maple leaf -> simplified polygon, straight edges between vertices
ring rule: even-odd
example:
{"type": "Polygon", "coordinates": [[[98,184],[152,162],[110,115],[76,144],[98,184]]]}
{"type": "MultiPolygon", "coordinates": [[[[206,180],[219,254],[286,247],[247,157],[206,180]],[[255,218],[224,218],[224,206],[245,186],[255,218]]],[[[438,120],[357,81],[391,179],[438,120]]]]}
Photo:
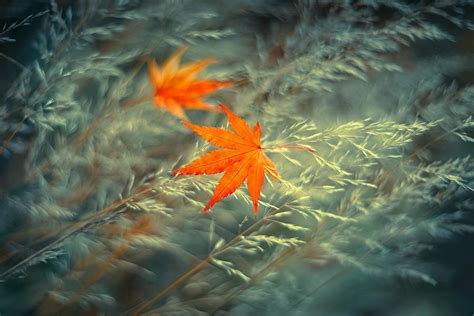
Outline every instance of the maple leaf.
{"type": "Polygon", "coordinates": [[[194,125],[186,121],[184,125],[191,129],[201,137],[210,143],[223,149],[212,151],[196,159],[187,165],[173,172],[173,175],[193,175],[214,174],[226,171],[217,185],[212,198],[204,208],[204,212],[208,210],[217,202],[236,191],[246,179],[249,193],[252,199],[254,208],[254,214],[258,214],[258,201],[264,181],[264,174],[266,173],[280,181],[280,177],[273,163],[263,151],[265,148],[261,146],[260,141],[261,130],[258,121],[252,131],[245,121],[236,115],[224,105],[219,105],[227,115],[232,131],[219,128],[194,125]]]}
{"type": "Polygon", "coordinates": [[[218,81],[203,79],[200,80],[196,79],[197,75],[208,66],[216,62],[214,59],[208,59],[198,60],[194,62],[180,66],[179,63],[186,49],[182,48],[177,50],[174,54],[167,59],[161,69],[154,60],[150,61],[148,70],[150,80],[154,88],[154,100],[157,107],[162,107],[166,109],[172,114],[187,121],[187,117],[183,109],[198,109],[211,111],[215,111],[216,108],[202,100],[203,97],[214,92],[219,89],[234,85],[232,81],[218,81]]]}

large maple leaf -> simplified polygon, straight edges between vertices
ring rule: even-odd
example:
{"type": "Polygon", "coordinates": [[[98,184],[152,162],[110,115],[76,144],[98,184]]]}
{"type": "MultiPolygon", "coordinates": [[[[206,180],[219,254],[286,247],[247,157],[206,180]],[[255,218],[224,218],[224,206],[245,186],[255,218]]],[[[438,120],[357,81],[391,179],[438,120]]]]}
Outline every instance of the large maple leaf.
{"type": "Polygon", "coordinates": [[[228,118],[230,125],[234,132],[219,128],[194,125],[186,121],[184,125],[191,129],[208,142],[223,149],[212,151],[196,159],[187,165],[173,172],[174,175],[193,175],[214,174],[226,171],[217,185],[212,198],[204,208],[204,212],[208,210],[216,203],[227,196],[233,193],[247,179],[248,190],[253,202],[254,209],[254,213],[258,214],[258,204],[259,198],[264,181],[264,174],[266,173],[278,180],[280,179],[279,175],[273,163],[264,152],[265,148],[261,146],[260,140],[261,130],[258,121],[252,131],[245,121],[236,115],[224,105],[219,105],[225,112],[228,118]]]}
{"type": "Polygon", "coordinates": [[[233,85],[233,81],[219,81],[204,79],[196,79],[199,73],[204,70],[207,66],[216,62],[212,59],[208,59],[198,60],[192,63],[180,66],[180,61],[186,49],[181,48],[166,60],[161,69],[154,60],[150,61],[149,66],[149,77],[154,88],[154,100],[157,107],[162,107],[166,109],[172,114],[187,121],[186,115],[183,109],[197,109],[215,111],[215,107],[203,101],[203,97],[214,92],[219,89],[233,85]]]}

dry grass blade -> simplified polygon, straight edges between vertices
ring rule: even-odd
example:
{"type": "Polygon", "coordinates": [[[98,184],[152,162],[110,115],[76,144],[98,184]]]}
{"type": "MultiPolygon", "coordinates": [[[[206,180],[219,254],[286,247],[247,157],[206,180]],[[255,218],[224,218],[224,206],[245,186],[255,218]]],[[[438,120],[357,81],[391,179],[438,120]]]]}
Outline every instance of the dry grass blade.
{"type": "Polygon", "coordinates": [[[153,188],[148,187],[139,192],[117,202],[101,210],[89,219],[83,222],[76,223],[71,225],[62,233],[58,234],[63,236],[56,237],[53,242],[48,243],[48,244],[13,266],[0,274],[0,279],[3,280],[7,279],[19,271],[23,270],[31,261],[48,251],[53,249],[61,244],[67,239],[86,229],[102,219],[102,217],[124,207],[128,203],[132,202],[136,199],[145,195],[153,191],[153,188]]]}

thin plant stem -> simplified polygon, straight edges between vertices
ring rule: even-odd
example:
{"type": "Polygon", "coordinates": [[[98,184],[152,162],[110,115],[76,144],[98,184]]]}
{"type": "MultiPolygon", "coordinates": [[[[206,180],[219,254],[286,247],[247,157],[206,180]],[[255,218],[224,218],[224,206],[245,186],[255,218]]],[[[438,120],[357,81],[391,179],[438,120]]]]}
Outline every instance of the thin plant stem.
{"type": "Polygon", "coordinates": [[[296,250],[293,246],[285,251],[279,256],[273,260],[257,273],[251,277],[251,278],[248,282],[241,286],[230,294],[226,296],[220,304],[214,307],[209,313],[211,315],[215,312],[222,306],[230,302],[237,297],[243,292],[250,287],[261,281],[262,278],[289,258],[296,250]]]}
{"type": "MultiPolygon", "coordinates": [[[[175,288],[205,267],[214,254],[206,258],[166,288],[160,292],[152,299],[148,301],[140,307],[134,312],[133,316],[136,316],[141,314],[154,304],[161,300],[167,293],[175,288]]],[[[408,157],[404,159],[410,158],[420,151],[426,148],[431,144],[445,137],[458,129],[462,128],[462,126],[458,126],[442,135],[414,152],[408,157]]],[[[311,152],[316,152],[312,148],[304,146],[292,145],[286,146],[274,146],[261,149],[277,149],[281,148],[300,149],[305,150],[311,152]]],[[[232,240],[223,246],[223,248],[228,248],[235,239],[241,236],[238,235],[232,240]]],[[[291,254],[284,253],[285,257],[291,254]]],[[[244,235],[248,230],[241,234],[244,235]]],[[[232,297],[234,297],[238,294],[236,294],[232,297]]],[[[262,269],[262,273],[264,272],[262,269]]]]}
{"type": "Polygon", "coordinates": [[[21,121],[16,124],[15,128],[11,134],[3,141],[3,143],[0,148],[0,154],[1,156],[10,145],[12,141],[16,135],[20,130],[24,121],[28,118],[26,117],[24,117],[21,121]]]}
{"type": "MultiPolygon", "coordinates": [[[[251,278],[249,282],[241,286],[229,295],[225,297],[223,301],[216,307],[211,310],[209,314],[213,314],[222,306],[228,303],[237,297],[249,287],[257,282],[274,268],[282,263],[291,256],[298,253],[298,250],[304,249],[316,236],[314,233],[311,238],[309,238],[306,244],[299,249],[291,248],[284,252],[259,272],[251,278]]],[[[342,275],[353,269],[353,267],[345,267],[320,284],[307,295],[302,298],[292,305],[287,311],[288,312],[303,302],[306,298],[311,296],[320,289],[342,275]]],[[[450,130],[431,141],[415,151],[409,156],[403,159],[408,159],[414,156],[421,151],[433,144],[463,127],[463,124],[450,130]]],[[[363,260],[372,252],[369,250],[358,257],[358,260],[363,260]]],[[[385,241],[386,242],[393,238],[393,236],[389,236],[385,241]]],[[[286,148],[286,145],[281,147],[286,148]]],[[[344,223],[338,224],[343,225],[344,223]]],[[[293,148],[294,146],[289,147],[293,148]]]]}
{"type": "MultiPolygon", "coordinates": [[[[103,277],[107,272],[112,263],[124,256],[129,248],[133,238],[136,234],[140,233],[140,229],[148,222],[147,218],[142,218],[135,221],[134,225],[130,228],[125,231],[123,236],[124,242],[117,247],[108,257],[104,262],[98,264],[97,268],[93,271],[92,275],[83,282],[81,282],[82,286],[75,292],[67,303],[72,304],[76,302],[86,293],[89,288],[103,277]]],[[[61,312],[61,308],[60,310],[57,312],[61,312]]],[[[66,305],[62,306],[65,307],[66,305]]]]}
{"type": "MultiPolygon", "coordinates": [[[[99,126],[102,119],[107,118],[107,111],[114,102],[109,101],[91,125],[84,131],[79,135],[74,143],[74,149],[77,154],[80,150],[87,140],[88,138],[92,136],[99,126]]],[[[148,97],[142,97],[137,99],[129,101],[123,106],[123,109],[128,110],[147,101],[148,97]]],[[[43,172],[50,169],[55,163],[55,161],[48,160],[39,167],[39,171],[43,172]]],[[[134,78],[143,67],[145,58],[142,58],[139,63],[138,62],[133,71],[131,78],[134,78]]],[[[0,155],[4,149],[8,147],[9,142],[14,138],[16,132],[14,132],[4,144],[0,149],[0,155]]],[[[50,234],[42,238],[38,239],[33,242],[30,246],[35,245],[42,241],[48,238],[54,234],[50,234]]],[[[130,79],[123,83],[120,89],[124,89],[131,81],[130,79]]],[[[23,252],[19,251],[13,254],[6,259],[8,259],[23,252]]],[[[35,175],[31,175],[27,179],[27,181],[33,179],[35,175]]],[[[17,127],[18,131],[21,126],[21,121],[17,127]]],[[[75,224],[73,224],[65,228],[67,229],[75,224]]]]}
{"type": "Polygon", "coordinates": [[[5,54],[1,53],[0,52],[0,56],[4,58],[19,68],[23,70],[23,71],[27,69],[26,67],[19,62],[13,58],[5,54]]]}
{"type": "Polygon", "coordinates": [[[283,145],[279,146],[274,146],[266,147],[262,147],[262,149],[295,149],[304,150],[312,153],[316,152],[314,149],[308,146],[298,145],[283,145]]]}
{"type": "Polygon", "coordinates": [[[418,154],[418,153],[444,138],[461,129],[464,127],[464,124],[462,124],[457,126],[452,129],[447,131],[441,135],[430,141],[421,147],[416,150],[411,154],[410,154],[409,158],[412,158],[418,154]]]}
{"type": "Polygon", "coordinates": [[[15,273],[28,265],[31,261],[57,246],[67,239],[86,229],[102,219],[104,215],[120,209],[130,202],[153,191],[153,187],[147,187],[141,191],[126,198],[118,201],[103,209],[97,213],[90,219],[80,223],[69,225],[65,230],[63,235],[34,253],[0,274],[0,280],[8,278],[15,273]],[[70,228],[69,232],[67,230],[70,228]]]}
{"type": "Polygon", "coordinates": [[[195,274],[200,271],[210,263],[213,257],[220,253],[221,253],[240,240],[244,236],[251,232],[258,227],[263,223],[264,217],[263,217],[249,227],[243,232],[237,235],[232,239],[228,242],[222,246],[185,273],[172,283],[153,297],[153,298],[147,301],[141,305],[134,311],[132,315],[136,316],[141,314],[154,304],[160,301],[165,295],[188,279],[195,274]]]}

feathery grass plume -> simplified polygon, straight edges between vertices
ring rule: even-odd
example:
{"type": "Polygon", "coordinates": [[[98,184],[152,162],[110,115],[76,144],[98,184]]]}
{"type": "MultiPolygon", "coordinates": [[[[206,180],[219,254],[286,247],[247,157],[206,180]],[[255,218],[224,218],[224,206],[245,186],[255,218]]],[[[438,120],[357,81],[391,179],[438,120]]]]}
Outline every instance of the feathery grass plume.
{"type": "MultiPolygon", "coordinates": [[[[473,81],[464,72],[472,72],[472,57],[460,50],[466,45],[459,33],[472,28],[470,1],[437,1],[414,4],[403,1],[245,1],[158,1],[122,0],[118,1],[79,1],[68,9],[51,2],[48,13],[34,18],[44,22],[32,46],[36,57],[11,85],[0,109],[1,156],[6,170],[1,180],[0,221],[0,314],[10,315],[35,314],[153,314],[204,315],[226,313],[231,315],[354,314],[367,310],[376,314],[388,314],[396,303],[412,313],[419,310],[400,298],[407,284],[418,291],[412,300],[427,301],[421,292],[444,297],[433,285],[451,285],[450,265],[436,257],[440,247],[473,231],[472,220],[473,161],[472,150],[473,81]],[[258,200],[259,216],[252,216],[253,202],[244,186],[206,213],[200,211],[212,195],[219,177],[172,177],[171,171],[208,151],[209,147],[165,113],[155,110],[146,67],[147,60],[164,60],[185,45],[188,49],[183,62],[213,58],[220,62],[205,69],[205,75],[219,81],[232,80],[236,86],[210,96],[209,102],[229,104],[237,115],[250,122],[259,121],[264,131],[262,140],[283,181],[266,183],[258,200]],[[315,149],[303,152],[283,147],[289,145],[315,149]],[[452,50],[432,52],[435,45],[452,50]]],[[[218,113],[189,113],[192,124],[226,128],[226,118],[218,113]]],[[[451,311],[445,298],[429,305],[451,311]]]]}

